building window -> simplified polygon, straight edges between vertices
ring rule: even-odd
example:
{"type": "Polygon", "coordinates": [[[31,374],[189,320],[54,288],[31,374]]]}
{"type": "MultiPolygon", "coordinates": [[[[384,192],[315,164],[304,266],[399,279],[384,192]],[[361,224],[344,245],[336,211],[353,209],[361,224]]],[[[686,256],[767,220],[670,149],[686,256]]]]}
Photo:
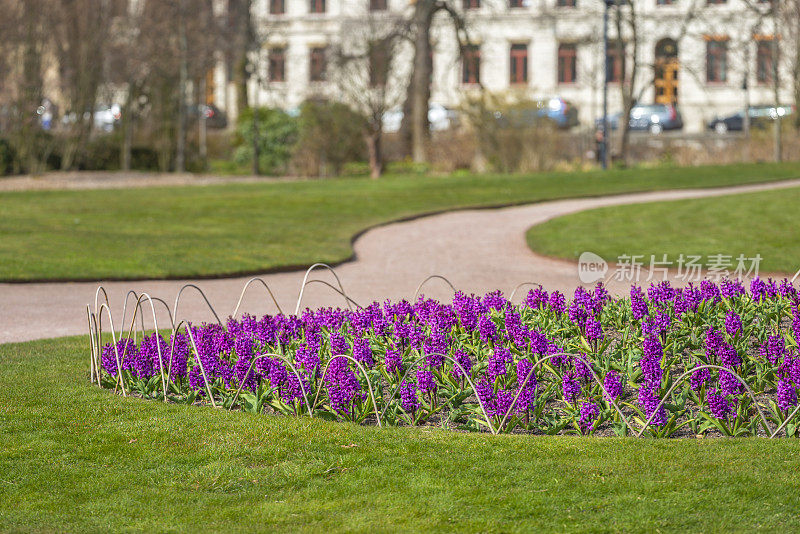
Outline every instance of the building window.
{"type": "Polygon", "coordinates": [[[270,14],[285,14],[285,0],[270,0],[269,5],[269,10],[270,14]]]}
{"type": "Polygon", "coordinates": [[[285,82],[285,56],[286,48],[270,48],[268,55],[268,76],[270,82],[285,82]]]}
{"type": "Polygon", "coordinates": [[[389,71],[389,56],[386,44],[379,42],[371,45],[369,52],[369,69],[370,85],[373,87],[382,87],[386,85],[389,71]]]}
{"type": "Polygon", "coordinates": [[[559,7],[568,7],[572,8],[576,7],[576,0],[557,0],[556,4],[558,8],[559,7]]]}
{"type": "Polygon", "coordinates": [[[613,83],[619,83],[622,79],[622,74],[623,66],[622,55],[624,52],[624,45],[621,51],[619,47],[619,43],[615,41],[611,41],[608,45],[607,57],[606,61],[607,61],[608,82],[613,83]]]}
{"type": "Polygon", "coordinates": [[[310,8],[309,13],[326,13],[326,0],[310,0],[310,8]]]}
{"type": "Polygon", "coordinates": [[[758,83],[770,83],[773,78],[773,49],[771,39],[762,39],[757,41],[756,68],[756,78],[758,83]]]}
{"type": "Polygon", "coordinates": [[[326,79],[326,47],[316,47],[311,49],[310,54],[310,73],[309,78],[311,82],[320,82],[326,79]]]}
{"type": "Polygon", "coordinates": [[[387,0],[369,0],[369,9],[371,12],[378,11],[384,11],[388,8],[387,4],[387,0]]]}
{"type": "Polygon", "coordinates": [[[480,61],[481,57],[479,45],[470,45],[465,47],[464,48],[462,54],[462,83],[467,84],[476,84],[480,83],[480,61]]]}
{"type": "Polygon", "coordinates": [[[479,9],[481,6],[480,0],[463,0],[463,9],[466,10],[479,9]]]}
{"type": "Polygon", "coordinates": [[[719,38],[712,38],[707,41],[707,51],[706,55],[707,67],[707,83],[722,83],[726,81],[727,77],[727,39],[719,38]]]}
{"type": "Polygon", "coordinates": [[[510,84],[526,84],[528,81],[528,44],[512,44],[510,50],[510,84]]]}
{"type": "Polygon", "coordinates": [[[567,43],[563,43],[559,45],[558,52],[558,83],[565,84],[575,83],[577,78],[577,48],[575,44],[567,43]]]}
{"type": "Polygon", "coordinates": [[[519,8],[526,7],[526,0],[509,0],[509,7],[512,8],[519,8]]]}

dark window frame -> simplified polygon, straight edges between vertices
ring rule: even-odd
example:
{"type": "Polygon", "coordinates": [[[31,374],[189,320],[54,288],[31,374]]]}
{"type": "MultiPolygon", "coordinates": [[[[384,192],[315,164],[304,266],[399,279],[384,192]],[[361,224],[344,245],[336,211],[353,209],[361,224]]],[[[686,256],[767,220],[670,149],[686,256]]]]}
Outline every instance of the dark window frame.
{"type": "Polygon", "coordinates": [[[327,47],[314,47],[310,49],[309,56],[309,81],[313,83],[326,81],[327,75],[327,47]]]}
{"type": "Polygon", "coordinates": [[[285,0],[269,0],[269,13],[272,15],[281,15],[285,14],[285,0]]]}
{"type": "Polygon", "coordinates": [[[560,43],[558,47],[557,58],[557,79],[559,84],[573,84],[577,83],[577,45],[574,43],[560,43]]]}
{"type": "Polygon", "coordinates": [[[479,45],[466,45],[462,51],[462,84],[469,85],[480,84],[481,50],[479,45]]]}
{"type": "Polygon", "coordinates": [[[512,85],[523,85],[528,83],[529,55],[529,47],[528,43],[512,43],[510,47],[509,56],[510,60],[509,77],[509,83],[512,85]]]}
{"type": "Polygon", "coordinates": [[[728,51],[728,38],[708,38],[706,44],[706,82],[709,84],[723,84],[727,82],[728,59],[727,55],[728,51]]]}
{"type": "Polygon", "coordinates": [[[388,11],[388,0],[369,0],[369,11],[373,12],[388,11]]]}
{"type": "Polygon", "coordinates": [[[369,82],[371,87],[385,87],[387,83],[390,65],[389,55],[385,45],[377,44],[370,47],[369,54],[369,82]]]}
{"type": "Polygon", "coordinates": [[[607,81],[610,83],[622,83],[622,57],[625,52],[625,47],[623,46],[621,53],[618,47],[618,43],[615,40],[608,43],[608,52],[606,58],[609,76],[607,81]]]}
{"type": "Polygon", "coordinates": [[[773,49],[772,38],[760,39],[756,41],[757,45],[756,56],[756,79],[758,84],[768,84],[772,82],[774,70],[773,59],[773,49]]]}
{"type": "Polygon", "coordinates": [[[274,47],[269,49],[268,54],[268,78],[270,82],[286,82],[286,47],[274,47]]]}
{"type": "Polygon", "coordinates": [[[326,13],[327,6],[326,5],[326,0],[310,0],[309,7],[309,13],[314,14],[322,14],[326,13]]]}

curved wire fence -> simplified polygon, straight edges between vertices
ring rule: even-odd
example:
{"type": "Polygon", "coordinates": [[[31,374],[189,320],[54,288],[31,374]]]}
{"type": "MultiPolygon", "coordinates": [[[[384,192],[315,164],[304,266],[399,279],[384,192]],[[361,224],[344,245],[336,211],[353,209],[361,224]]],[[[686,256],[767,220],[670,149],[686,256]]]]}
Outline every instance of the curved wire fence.
{"type": "MultiPolygon", "coordinates": [[[[347,294],[337,272],[327,264],[314,264],[308,269],[298,290],[294,316],[286,316],[268,284],[261,278],[251,278],[243,288],[226,326],[204,291],[193,283],[179,289],[172,310],[163,299],[130,290],[124,298],[121,323],[115,324],[106,290],[99,286],[86,312],[89,336],[89,377],[93,383],[122,393],[173,402],[209,404],[213,407],[329,418],[382,426],[430,424],[499,433],[524,432],[543,434],[565,433],[668,437],[704,434],[753,435],[771,438],[798,434],[800,405],[784,385],[792,370],[764,372],[757,361],[723,365],[697,359],[675,364],[681,358],[662,349],[670,346],[665,333],[651,339],[663,340],[657,380],[646,377],[647,340],[639,359],[618,352],[619,346],[593,339],[588,323],[578,324],[554,293],[546,305],[536,300],[547,294],[538,283],[525,282],[514,287],[508,300],[497,291],[482,298],[502,303],[494,308],[462,293],[447,278],[433,274],[422,281],[404,308],[421,317],[427,308],[446,311],[456,318],[451,351],[438,351],[433,344],[437,329],[430,326],[423,338],[415,348],[393,346],[389,336],[375,334],[370,340],[347,332],[368,317],[373,333],[385,328],[378,303],[363,307],[347,294]],[[332,312],[326,320],[344,317],[347,327],[321,329],[325,355],[312,362],[308,357],[309,331],[297,331],[302,300],[309,284],[319,284],[341,296],[347,311],[332,312]],[[254,348],[245,360],[238,356],[239,343],[255,343],[255,330],[241,339],[230,330],[245,328],[236,320],[246,293],[255,283],[262,287],[278,315],[247,321],[281,329],[272,342],[254,348]],[[533,329],[528,330],[528,351],[515,349],[513,327],[524,318],[538,327],[557,319],[561,332],[573,324],[576,342],[571,350],[533,350],[533,329]],[[216,320],[216,325],[193,326],[179,311],[185,290],[197,291],[216,320]],[[448,306],[418,296],[426,284],[437,279],[454,291],[453,305],[448,306]],[[463,327],[470,313],[460,308],[475,303],[485,308],[471,330],[463,327]],[[484,343],[485,332],[504,327],[508,349],[499,342],[484,343]],[[337,285],[309,277],[313,270],[329,270],[337,285]],[[532,286],[522,305],[511,304],[518,290],[532,286]],[[159,324],[157,306],[165,308],[169,324],[159,324]],[[135,367],[149,357],[149,375],[135,367]],[[145,314],[152,320],[153,330],[145,329],[145,314]],[[168,341],[161,337],[162,328],[170,333],[168,341]],[[724,381],[731,393],[720,394],[724,381]]],[[[612,305],[620,307],[620,316],[602,317],[607,322],[617,321],[623,336],[636,335],[647,338],[647,320],[630,317],[633,305],[622,300],[612,305]]],[[[796,300],[784,313],[794,313],[800,323],[796,300]]],[[[727,305],[726,322],[734,306],[728,300],[727,305]]],[[[420,328],[420,324],[409,321],[408,328],[420,328]]]]}

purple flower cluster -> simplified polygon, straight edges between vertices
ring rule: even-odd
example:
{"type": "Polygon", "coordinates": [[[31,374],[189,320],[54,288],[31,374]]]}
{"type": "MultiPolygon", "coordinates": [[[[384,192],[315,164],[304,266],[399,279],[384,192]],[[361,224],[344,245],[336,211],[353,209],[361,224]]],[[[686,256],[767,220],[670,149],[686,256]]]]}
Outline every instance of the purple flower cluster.
{"type": "Polygon", "coordinates": [[[149,397],[161,391],[161,370],[171,380],[168,395],[207,400],[208,393],[222,405],[235,402],[233,392],[242,389],[240,399],[263,394],[269,408],[290,415],[317,411],[359,423],[375,412],[417,424],[447,419],[474,428],[478,398],[491,418],[538,432],[577,427],[582,432],[595,432],[612,400],[630,415],[635,404],[656,428],[664,428],[669,419],[697,417],[698,408],[720,420],[755,417],[746,409],[744,382],[760,396],[767,396],[785,414],[798,404],[800,358],[795,343],[800,340],[800,298],[790,283],[755,280],[747,288],[740,281],[726,280],[676,288],[665,282],[651,284],[649,288],[631,287],[629,299],[612,299],[601,283],[592,289],[577,288],[570,302],[558,291],[550,293],[539,287],[530,290],[521,305],[514,305],[498,291],[480,297],[457,292],[449,304],[421,297],[416,301],[376,302],[357,310],[331,309],[306,310],[298,316],[277,315],[226,320],[226,324],[191,325],[169,337],[153,333],[103,346],[98,355],[106,386],[114,387],[118,379],[149,397]],[[668,399],[662,386],[689,371],[691,393],[686,401],[687,387],[678,387],[668,399]],[[693,402],[696,409],[681,411],[675,406],[693,402]],[[707,362],[724,369],[692,369],[707,362]],[[775,318],[791,317],[791,326],[775,318]]]}

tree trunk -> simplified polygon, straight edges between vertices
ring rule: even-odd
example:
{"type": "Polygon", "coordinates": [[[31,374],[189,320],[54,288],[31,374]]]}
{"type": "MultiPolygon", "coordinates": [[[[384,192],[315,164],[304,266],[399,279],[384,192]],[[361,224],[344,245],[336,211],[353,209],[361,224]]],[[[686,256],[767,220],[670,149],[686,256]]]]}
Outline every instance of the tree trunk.
{"type": "Polygon", "coordinates": [[[132,139],[133,133],[133,118],[132,114],[133,106],[133,101],[136,96],[133,82],[128,82],[128,90],[122,112],[123,130],[123,140],[121,150],[121,169],[124,171],[131,171],[131,166],[132,139]]]}
{"type": "Polygon", "coordinates": [[[414,19],[415,34],[414,39],[414,53],[412,78],[408,88],[404,110],[403,124],[401,128],[401,138],[405,135],[410,139],[411,149],[411,155],[414,162],[423,163],[427,160],[427,141],[429,136],[428,111],[430,96],[430,82],[432,74],[431,44],[430,40],[431,26],[435,5],[432,0],[418,0],[415,6],[414,19]]]}
{"type": "Polygon", "coordinates": [[[236,99],[236,109],[237,115],[249,107],[248,83],[249,77],[248,68],[248,54],[252,41],[252,33],[250,8],[251,0],[234,0],[236,6],[234,28],[232,62],[232,79],[235,87],[236,99]]]}
{"type": "Polygon", "coordinates": [[[773,20],[772,59],[772,77],[776,116],[773,127],[774,141],[774,158],[775,162],[782,162],[782,121],[779,113],[780,99],[780,74],[779,63],[780,59],[779,38],[779,2],[773,2],[772,6],[773,14],[773,20]]]}
{"type": "Polygon", "coordinates": [[[638,43],[638,36],[636,22],[636,15],[632,1],[616,5],[616,21],[617,39],[615,44],[622,67],[621,70],[620,89],[623,108],[619,126],[621,130],[619,158],[623,165],[627,165],[628,161],[630,141],[630,114],[635,102],[635,86],[637,73],[638,43]],[[626,24],[631,28],[632,60],[628,69],[627,47],[623,38],[625,33],[623,28],[626,24]],[[629,9],[629,19],[626,20],[623,10],[626,5],[629,9]]]}
{"type": "Polygon", "coordinates": [[[185,12],[185,0],[180,0],[179,9],[179,19],[178,23],[179,39],[180,57],[178,99],[178,109],[176,151],[175,171],[179,173],[185,172],[186,168],[186,119],[185,114],[186,86],[188,74],[188,60],[185,12]]]}
{"type": "Polygon", "coordinates": [[[373,179],[378,179],[382,175],[383,169],[382,144],[382,133],[379,129],[378,131],[369,131],[365,133],[365,141],[367,146],[370,171],[370,177],[373,179]]]}

